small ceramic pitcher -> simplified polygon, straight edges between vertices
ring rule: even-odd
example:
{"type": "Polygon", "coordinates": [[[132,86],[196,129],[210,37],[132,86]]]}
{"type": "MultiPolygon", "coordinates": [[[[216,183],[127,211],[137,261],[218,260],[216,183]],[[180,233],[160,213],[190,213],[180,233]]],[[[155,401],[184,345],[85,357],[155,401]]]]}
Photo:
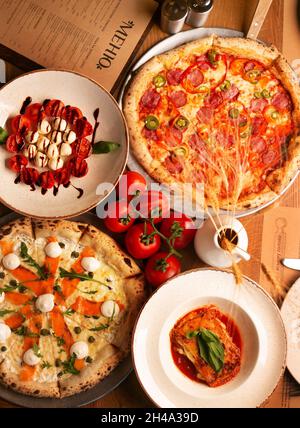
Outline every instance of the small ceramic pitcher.
{"type": "Polygon", "coordinates": [[[201,260],[210,266],[222,268],[228,268],[232,266],[233,262],[237,263],[243,259],[244,260],[249,261],[251,256],[247,253],[248,245],[248,236],[246,231],[241,222],[230,216],[225,215],[218,218],[214,218],[215,225],[211,219],[207,219],[199,229],[196,234],[194,244],[196,253],[201,260]],[[232,237],[235,237],[233,246],[231,252],[230,252],[220,246],[220,238],[226,230],[230,232],[232,237]]]}

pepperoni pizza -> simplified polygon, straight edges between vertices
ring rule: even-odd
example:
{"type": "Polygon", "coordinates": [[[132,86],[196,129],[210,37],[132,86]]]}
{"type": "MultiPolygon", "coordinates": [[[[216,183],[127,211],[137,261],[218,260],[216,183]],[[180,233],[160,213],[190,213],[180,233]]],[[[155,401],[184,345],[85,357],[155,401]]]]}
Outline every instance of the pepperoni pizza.
{"type": "Polygon", "coordinates": [[[228,209],[243,209],[258,206],[273,199],[294,177],[299,166],[300,150],[299,126],[300,122],[299,85],[289,66],[277,49],[248,39],[224,38],[213,36],[190,43],[153,58],[139,71],[128,89],[124,103],[124,109],[131,136],[131,145],[134,155],[149,174],[158,181],[165,184],[204,183],[205,206],[228,209]]]}

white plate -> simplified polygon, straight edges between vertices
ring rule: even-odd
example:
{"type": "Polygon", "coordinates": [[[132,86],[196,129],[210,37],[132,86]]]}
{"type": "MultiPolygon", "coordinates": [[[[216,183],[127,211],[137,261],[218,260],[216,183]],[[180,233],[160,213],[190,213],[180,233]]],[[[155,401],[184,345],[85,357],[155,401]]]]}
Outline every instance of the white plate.
{"type": "MultiPolygon", "coordinates": [[[[223,37],[244,37],[243,33],[238,31],[224,28],[195,28],[195,29],[184,31],[166,38],[155,45],[142,56],[134,66],[124,83],[121,91],[119,95],[119,105],[121,109],[123,106],[123,99],[126,88],[130,81],[141,66],[155,56],[163,53],[180,46],[180,45],[202,38],[206,37],[212,34],[216,34],[223,37]]],[[[299,172],[297,172],[293,178],[280,194],[270,201],[263,204],[257,207],[249,209],[237,211],[234,214],[236,218],[241,218],[257,212],[271,205],[283,195],[292,185],[296,179],[299,172]]],[[[127,165],[129,169],[137,171],[146,177],[148,183],[154,182],[152,179],[138,162],[130,150],[127,165]]],[[[226,213],[226,210],[221,210],[221,213],[226,213]]],[[[185,214],[190,215],[188,211],[185,214]]],[[[213,210],[211,214],[215,214],[213,210]]]]}
{"type": "Polygon", "coordinates": [[[269,295],[256,283],[244,276],[243,285],[236,285],[233,273],[209,269],[199,269],[184,273],[169,281],[155,292],[143,308],[137,321],[133,339],[133,360],[137,377],[148,396],[160,407],[184,408],[251,407],[258,407],[271,395],[285,369],[286,353],[286,335],[279,309],[269,295]],[[239,327],[243,344],[241,369],[238,375],[230,382],[218,388],[210,388],[204,384],[192,381],[179,371],[172,359],[169,334],[176,321],[190,311],[207,304],[215,304],[225,313],[230,314],[239,327]]]}
{"type": "Polygon", "coordinates": [[[61,100],[65,103],[80,108],[89,121],[94,125],[93,113],[96,108],[100,109],[99,119],[100,123],[95,140],[104,140],[115,141],[121,144],[120,148],[112,153],[100,155],[93,155],[88,158],[89,172],[84,178],[72,178],[71,182],[74,186],[84,189],[84,195],[77,200],[77,191],[71,187],[66,189],[61,186],[56,198],[50,190],[43,196],[39,190],[32,192],[29,187],[24,184],[14,184],[15,174],[5,167],[5,160],[12,155],[3,148],[0,148],[0,200],[10,208],[18,212],[32,217],[49,218],[63,218],[78,215],[91,209],[101,202],[105,197],[104,193],[96,194],[97,185],[106,182],[116,185],[126,165],[128,154],[128,132],[124,117],[115,100],[104,88],[92,80],[77,73],[69,71],[49,70],[40,70],[20,76],[0,89],[0,126],[4,127],[8,118],[18,114],[23,102],[28,96],[32,97],[33,102],[41,102],[46,99],[56,98],[61,100]]]}
{"type": "Polygon", "coordinates": [[[287,334],[288,347],[287,358],[287,367],[292,375],[300,385],[300,277],[294,284],[289,291],[283,303],[281,310],[282,317],[284,322],[287,334]]]}

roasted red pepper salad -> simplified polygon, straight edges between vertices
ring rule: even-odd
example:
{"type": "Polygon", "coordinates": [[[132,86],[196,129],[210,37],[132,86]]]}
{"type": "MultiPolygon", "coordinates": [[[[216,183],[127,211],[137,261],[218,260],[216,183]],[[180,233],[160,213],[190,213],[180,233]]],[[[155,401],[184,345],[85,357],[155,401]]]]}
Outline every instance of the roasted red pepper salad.
{"type": "Polygon", "coordinates": [[[106,211],[107,215],[104,221],[106,228],[112,232],[124,234],[124,245],[131,256],[145,264],[144,269],[146,280],[154,289],[181,272],[181,261],[182,255],[179,251],[184,249],[193,241],[196,231],[196,227],[194,221],[183,213],[170,211],[169,200],[163,192],[156,190],[148,190],[145,178],[137,172],[127,171],[121,178],[117,190],[118,200],[109,203],[106,211]]]}
{"type": "Polygon", "coordinates": [[[44,193],[53,187],[56,192],[61,184],[67,188],[70,183],[71,177],[84,177],[88,172],[88,164],[86,159],[92,154],[107,153],[116,149],[121,145],[113,142],[102,141],[95,143],[95,132],[99,124],[98,119],[99,109],[94,110],[95,125],[90,123],[78,107],[66,105],[60,100],[54,99],[47,99],[42,103],[33,103],[31,98],[27,97],[22,106],[19,115],[13,117],[8,120],[8,131],[0,127],[0,143],[5,144],[6,150],[13,154],[6,162],[7,167],[17,174],[16,183],[20,182],[30,186],[33,191],[39,185],[44,193]]]}

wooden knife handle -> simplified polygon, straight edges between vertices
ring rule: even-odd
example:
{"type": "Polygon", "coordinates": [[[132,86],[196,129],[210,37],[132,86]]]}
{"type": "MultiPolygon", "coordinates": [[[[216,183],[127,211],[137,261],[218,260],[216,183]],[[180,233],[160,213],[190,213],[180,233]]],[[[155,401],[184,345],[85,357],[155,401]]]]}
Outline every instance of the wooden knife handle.
{"type": "Polygon", "coordinates": [[[257,39],[257,37],[265,20],[267,14],[271,5],[273,0],[259,0],[258,3],[253,19],[247,34],[247,37],[253,39],[257,39]]]}

